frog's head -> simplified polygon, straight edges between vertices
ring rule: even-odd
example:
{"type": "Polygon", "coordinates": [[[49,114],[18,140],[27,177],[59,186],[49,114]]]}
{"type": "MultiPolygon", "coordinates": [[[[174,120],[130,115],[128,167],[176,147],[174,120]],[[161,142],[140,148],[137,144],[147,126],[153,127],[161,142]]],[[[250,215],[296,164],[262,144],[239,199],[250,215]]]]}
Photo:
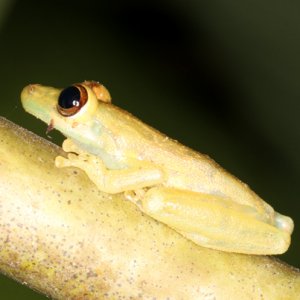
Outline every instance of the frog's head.
{"type": "Polygon", "coordinates": [[[22,104],[25,110],[48,124],[48,132],[53,128],[58,130],[68,137],[76,139],[80,139],[84,136],[91,136],[91,131],[94,127],[99,129],[99,124],[95,126],[96,118],[93,118],[97,112],[99,101],[106,102],[110,102],[110,97],[109,93],[103,85],[93,81],[86,81],[79,84],[75,84],[62,90],[37,84],[31,84],[25,87],[22,92],[21,97],[22,104]]]}

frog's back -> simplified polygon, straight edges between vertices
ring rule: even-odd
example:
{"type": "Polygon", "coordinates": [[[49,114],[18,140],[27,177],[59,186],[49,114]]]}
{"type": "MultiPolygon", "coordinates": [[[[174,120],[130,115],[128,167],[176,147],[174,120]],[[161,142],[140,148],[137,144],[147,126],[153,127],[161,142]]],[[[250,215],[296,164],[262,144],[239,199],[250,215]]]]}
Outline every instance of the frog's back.
{"type": "Polygon", "coordinates": [[[105,104],[101,114],[101,121],[109,128],[114,128],[115,136],[121,136],[119,143],[122,143],[123,149],[127,149],[129,153],[134,153],[138,159],[149,161],[159,166],[165,171],[167,179],[165,185],[171,187],[182,189],[188,189],[192,191],[218,195],[225,198],[229,198],[241,204],[254,206],[262,212],[268,210],[273,211],[273,209],[260,198],[245,184],[232,175],[227,172],[214,161],[206,155],[197,152],[185,146],[161,133],[157,130],[145,124],[141,121],[127,112],[110,104],[105,104]]]}

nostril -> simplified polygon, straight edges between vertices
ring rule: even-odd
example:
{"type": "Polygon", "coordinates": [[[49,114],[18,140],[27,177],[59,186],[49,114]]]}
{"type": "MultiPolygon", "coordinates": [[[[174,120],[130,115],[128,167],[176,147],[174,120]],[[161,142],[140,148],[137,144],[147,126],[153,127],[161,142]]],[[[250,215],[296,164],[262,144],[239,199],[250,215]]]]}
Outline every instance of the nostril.
{"type": "Polygon", "coordinates": [[[40,84],[29,84],[27,87],[27,89],[29,94],[33,94],[35,91],[37,86],[40,86],[40,84]]]}

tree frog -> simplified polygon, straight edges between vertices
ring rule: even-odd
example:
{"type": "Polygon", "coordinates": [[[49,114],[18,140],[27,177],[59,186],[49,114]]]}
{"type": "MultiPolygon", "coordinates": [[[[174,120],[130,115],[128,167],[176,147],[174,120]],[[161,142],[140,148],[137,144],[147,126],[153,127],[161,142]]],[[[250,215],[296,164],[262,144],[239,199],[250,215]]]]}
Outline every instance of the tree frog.
{"type": "Polygon", "coordinates": [[[55,128],[68,138],[63,143],[63,150],[68,153],[66,157],[58,156],[55,161],[57,167],[76,167],[82,169],[96,186],[102,191],[108,193],[124,193],[126,197],[137,205],[145,214],[170,227],[188,239],[199,245],[223,251],[250,254],[281,254],[288,249],[293,228],[293,220],[276,212],[246,185],[223,169],[215,162],[207,156],[194,151],[145,124],[129,113],[113,105],[108,90],[101,84],[91,80],[69,86],[63,90],[36,84],[27,85],[22,91],[21,100],[25,110],[48,124],[48,130],[55,128]]]}

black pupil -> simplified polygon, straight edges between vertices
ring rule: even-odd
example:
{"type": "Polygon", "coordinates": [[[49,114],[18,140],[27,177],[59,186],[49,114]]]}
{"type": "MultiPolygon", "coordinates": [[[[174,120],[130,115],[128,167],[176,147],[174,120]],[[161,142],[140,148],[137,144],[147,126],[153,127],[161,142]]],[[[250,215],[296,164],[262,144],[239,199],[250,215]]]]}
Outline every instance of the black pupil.
{"type": "Polygon", "coordinates": [[[80,104],[80,92],[78,88],[73,86],[72,86],[63,90],[60,95],[58,100],[58,104],[61,108],[66,109],[72,108],[72,107],[81,105],[80,104]]]}

